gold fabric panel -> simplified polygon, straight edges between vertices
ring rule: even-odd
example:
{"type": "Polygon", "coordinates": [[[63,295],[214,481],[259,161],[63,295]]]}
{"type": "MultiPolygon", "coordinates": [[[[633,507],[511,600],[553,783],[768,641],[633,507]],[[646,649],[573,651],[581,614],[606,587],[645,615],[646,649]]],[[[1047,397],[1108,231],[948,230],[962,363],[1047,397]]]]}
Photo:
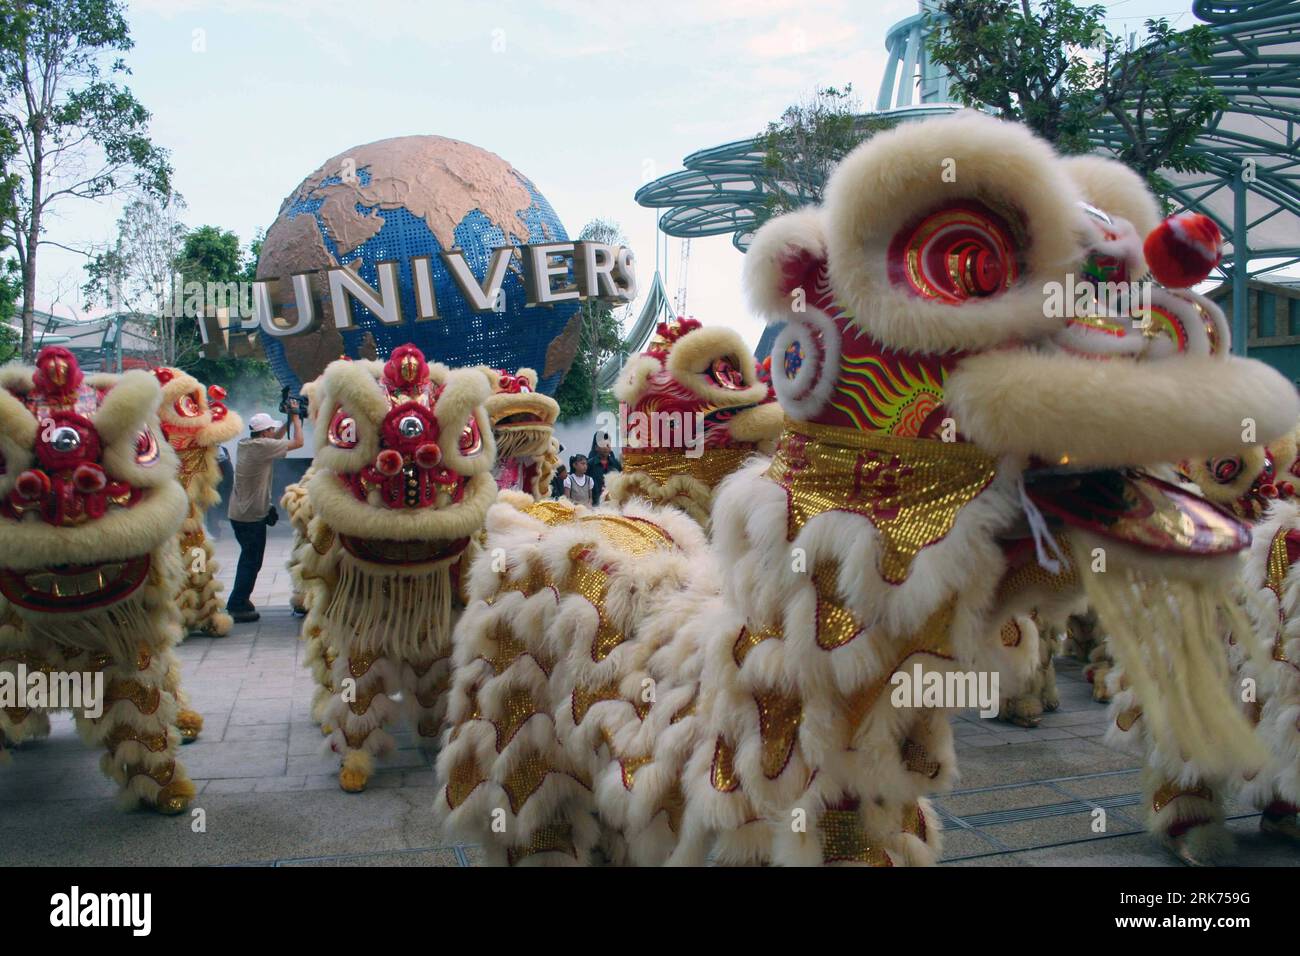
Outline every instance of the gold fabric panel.
{"type": "Polygon", "coordinates": [[[148,688],[134,681],[114,681],[110,682],[105,698],[104,710],[105,714],[118,701],[128,701],[133,704],[139,713],[146,716],[154,714],[161,704],[161,691],[157,686],[148,688]]]}
{"type": "Polygon", "coordinates": [[[847,722],[846,744],[852,740],[859,726],[894,673],[898,671],[912,655],[925,653],[947,660],[952,660],[949,638],[956,601],[955,596],[935,611],[918,632],[906,640],[894,664],[875,681],[861,687],[849,697],[846,710],[847,722]]]}
{"type": "Polygon", "coordinates": [[[733,659],[737,667],[741,667],[749,653],[762,642],[769,639],[783,639],[784,635],[778,627],[769,626],[752,631],[747,627],[743,627],[733,646],[733,659]]]}
{"type": "Polygon", "coordinates": [[[513,866],[526,857],[543,852],[557,852],[564,853],[576,859],[577,854],[573,840],[571,827],[568,823],[554,822],[540,827],[535,831],[527,843],[521,846],[507,848],[508,865],[513,866]]]}
{"type": "Polygon", "coordinates": [[[1013,618],[1004,623],[1000,630],[1000,639],[1003,646],[1008,648],[1017,647],[1019,646],[1023,637],[1022,631],[1017,621],[1013,618]]]}
{"type": "Polygon", "coordinates": [[[498,622],[493,637],[496,644],[496,649],[492,656],[482,658],[492,667],[494,674],[498,676],[525,652],[526,648],[523,642],[515,638],[508,624],[504,622],[498,622]]]}
{"type": "Polygon", "coordinates": [[[863,827],[859,814],[856,810],[828,810],[822,812],[817,823],[821,842],[823,863],[854,862],[880,867],[888,867],[893,865],[883,847],[870,841],[863,827]]]}
{"type": "Polygon", "coordinates": [[[1208,786],[1202,785],[1194,787],[1182,787],[1174,782],[1168,782],[1159,788],[1154,794],[1152,803],[1153,811],[1157,813],[1174,800],[1181,797],[1193,797],[1212,802],[1214,798],[1213,792],[1208,786]]]}
{"type": "Polygon", "coordinates": [[[976,498],[993,480],[997,462],[972,444],[898,437],[788,420],[767,475],[787,492],[787,539],[792,542],[810,518],[835,509],[865,516],[879,532],[881,547],[878,571],[887,582],[898,584],[906,579],[917,553],[950,533],[960,509],[976,498]]]}
{"type": "Polygon", "coordinates": [[[816,618],[816,639],[819,647],[825,650],[833,650],[848,643],[864,630],[857,620],[839,601],[837,582],[838,570],[834,562],[819,562],[815,568],[812,578],[817,597],[816,618]]]}
{"type": "Polygon", "coordinates": [[[758,710],[760,736],[762,744],[761,765],[764,775],[769,779],[776,779],[789,763],[797,740],[798,729],[802,719],[802,703],[798,697],[771,691],[753,696],[758,710]]]}
{"type": "Polygon", "coordinates": [[[636,772],[646,765],[652,762],[652,756],[644,756],[640,757],[624,758],[619,760],[623,785],[629,793],[633,788],[636,772]]]}
{"type": "Polygon", "coordinates": [[[503,784],[513,813],[517,815],[525,802],[536,792],[551,769],[540,753],[534,752],[517,762],[508,775],[503,784]]]}
{"type": "Polygon", "coordinates": [[[936,779],[941,770],[941,763],[932,757],[922,745],[910,739],[905,739],[902,746],[902,761],[909,772],[916,773],[931,779],[936,779]]]}
{"type": "Polygon", "coordinates": [[[454,810],[466,801],[476,787],[486,779],[478,767],[476,759],[470,754],[452,769],[446,789],[446,798],[449,808],[454,810]]]}
{"type": "Polygon", "coordinates": [[[755,446],[749,444],[736,446],[705,449],[698,457],[688,457],[683,451],[667,452],[646,452],[625,450],[623,464],[625,473],[643,473],[661,485],[677,475],[687,475],[713,488],[724,478],[741,467],[745,460],[755,452],[755,446]]]}
{"type": "Polygon", "coordinates": [[[528,719],[541,712],[529,691],[521,688],[514,688],[505,695],[502,707],[503,714],[500,722],[492,721],[496,731],[496,752],[501,753],[528,719]]]}
{"type": "Polygon", "coordinates": [[[115,753],[121,744],[127,741],[133,741],[141,745],[151,752],[159,753],[165,750],[167,746],[167,735],[165,731],[155,734],[145,734],[126,724],[119,724],[110,733],[106,739],[106,745],[110,752],[115,753]]]}
{"type": "Polygon", "coordinates": [[[716,742],[710,775],[711,783],[715,790],[726,793],[735,791],[739,786],[739,780],[734,769],[734,752],[731,747],[720,735],[716,742]]]}

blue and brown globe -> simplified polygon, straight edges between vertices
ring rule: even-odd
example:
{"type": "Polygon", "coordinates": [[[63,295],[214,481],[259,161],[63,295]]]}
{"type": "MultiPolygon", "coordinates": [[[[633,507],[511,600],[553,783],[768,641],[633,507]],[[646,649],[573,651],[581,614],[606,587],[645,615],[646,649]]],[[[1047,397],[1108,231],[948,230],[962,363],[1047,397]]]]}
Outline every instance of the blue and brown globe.
{"type": "Polygon", "coordinates": [[[538,370],[541,390],[553,393],[573,359],[579,339],[576,302],[528,308],[519,257],[513,258],[504,282],[504,312],[474,313],[438,253],[458,247],[481,283],[495,247],[567,240],[567,233],[553,209],[529,180],[499,156],[461,141],[429,135],[393,138],[350,149],[326,161],[285,200],[266,237],[258,263],[258,279],[280,278],[272,288],[277,311],[288,324],[297,321],[290,276],[310,271],[320,318],[316,329],[289,337],[259,336],[276,376],[295,392],[339,356],[386,359],[394,347],[411,341],[430,358],[453,367],[481,364],[514,370],[526,366],[538,370]],[[376,262],[399,263],[402,323],[388,326],[354,300],[352,329],[341,331],[335,325],[325,269],[350,267],[377,290],[376,262]],[[429,256],[439,319],[418,321],[411,259],[429,256]]]}

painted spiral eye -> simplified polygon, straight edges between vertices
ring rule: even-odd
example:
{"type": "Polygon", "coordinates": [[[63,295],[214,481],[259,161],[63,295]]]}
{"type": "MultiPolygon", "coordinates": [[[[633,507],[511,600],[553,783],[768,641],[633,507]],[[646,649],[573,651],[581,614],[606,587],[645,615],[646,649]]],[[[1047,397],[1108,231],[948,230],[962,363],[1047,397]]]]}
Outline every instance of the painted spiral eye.
{"type": "Polygon", "coordinates": [[[328,441],[334,447],[342,449],[350,449],[356,447],[358,441],[357,432],[357,426],[354,418],[341,410],[336,411],[331,420],[328,433],[328,441]]]}
{"type": "Polygon", "coordinates": [[[713,360],[708,372],[710,379],[720,387],[729,390],[739,390],[745,387],[743,374],[730,357],[721,357],[713,360]]]}
{"type": "Polygon", "coordinates": [[[179,416],[188,418],[197,417],[202,414],[202,407],[200,399],[193,393],[189,393],[178,399],[174,404],[174,409],[179,416]]]}
{"type": "Polygon", "coordinates": [[[1242,472],[1244,465],[1243,459],[1237,457],[1213,459],[1210,463],[1210,471],[1215,481],[1221,484],[1228,484],[1234,481],[1242,472]]]}
{"type": "Polygon", "coordinates": [[[135,442],[135,462],[139,465],[145,467],[151,467],[159,462],[160,454],[160,447],[151,429],[145,429],[138,433],[135,442]]]}
{"type": "Polygon", "coordinates": [[[483,444],[477,421],[471,417],[458,439],[458,449],[461,456],[469,457],[477,454],[482,450],[483,444]]]}
{"type": "Polygon", "coordinates": [[[1005,291],[1017,280],[1020,270],[1017,233],[1008,220],[979,202],[964,201],[942,206],[896,234],[889,248],[888,271],[890,280],[920,297],[941,303],[959,305],[971,299],[991,297],[1005,291]]]}

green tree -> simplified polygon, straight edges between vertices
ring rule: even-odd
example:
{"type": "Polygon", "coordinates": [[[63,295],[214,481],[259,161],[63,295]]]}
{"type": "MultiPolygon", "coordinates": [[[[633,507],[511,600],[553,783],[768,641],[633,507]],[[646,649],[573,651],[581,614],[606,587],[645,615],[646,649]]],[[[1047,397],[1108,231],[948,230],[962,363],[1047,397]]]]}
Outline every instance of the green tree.
{"type": "Polygon", "coordinates": [[[1145,177],[1157,193],[1164,194],[1169,186],[1158,170],[1196,171],[1204,168],[1204,159],[1191,145],[1207,121],[1227,103],[1202,68],[1210,60],[1213,37],[1207,25],[1176,33],[1164,19],[1147,20],[1145,38],[1131,50],[1124,39],[1105,28],[1105,8],[1098,4],[1085,6],[1066,0],[942,0],[929,15],[928,52],[933,62],[947,69],[954,96],[965,105],[990,109],[1001,117],[1023,123],[1067,154],[1091,150],[1093,129],[1110,118],[1126,131],[1128,140],[1118,151],[1119,158],[1145,177]]]}
{"type": "Polygon", "coordinates": [[[133,188],[159,196],[169,195],[171,169],[165,152],[151,142],[148,132],[149,113],[115,77],[130,72],[120,55],[133,47],[121,0],[0,0],[0,124],[18,145],[6,184],[3,230],[15,247],[22,278],[22,357],[31,359],[38,260],[40,246],[58,244],[45,236],[46,223],[53,210],[68,199],[100,199],[133,188]]]}
{"type": "Polygon", "coordinates": [[[834,167],[855,147],[876,133],[895,125],[895,121],[861,114],[859,102],[848,83],[844,88],[818,87],[810,97],[787,108],[779,120],[769,123],[761,139],[764,150],[764,172],[767,182],[765,207],[755,228],[768,219],[821,201],[825,185],[834,167]]]}
{"type": "MultiPolygon", "coordinates": [[[[267,360],[252,356],[236,357],[224,352],[215,357],[208,357],[200,350],[201,338],[196,317],[184,315],[178,323],[179,334],[194,344],[193,350],[182,367],[204,383],[220,385],[242,404],[268,408],[278,402],[279,386],[267,360]]],[[[176,267],[184,283],[200,282],[206,289],[209,283],[224,285],[251,282],[255,276],[256,263],[264,236],[260,231],[252,243],[249,256],[244,256],[238,236],[232,231],[206,224],[193,230],[186,236],[176,267]]],[[[232,310],[249,305],[242,294],[239,303],[231,305],[232,310]]]]}
{"type": "MultiPolygon", "coordinates": [[[[579,345],[573,362],[556,392],[556,399],[560,407],[560,421],[569,421],[583,418],[600,409],[614,408],[616,404],[611,391],[599,387],[598,372],[610,358],[624,353],[622,319],[608,303],[590,298],[579,305],[579,345]]],[[[580,233],[579,239],[618,245],[627,243],[620,226],[609,220],[597,218],[588,223],[580,233]]]]}

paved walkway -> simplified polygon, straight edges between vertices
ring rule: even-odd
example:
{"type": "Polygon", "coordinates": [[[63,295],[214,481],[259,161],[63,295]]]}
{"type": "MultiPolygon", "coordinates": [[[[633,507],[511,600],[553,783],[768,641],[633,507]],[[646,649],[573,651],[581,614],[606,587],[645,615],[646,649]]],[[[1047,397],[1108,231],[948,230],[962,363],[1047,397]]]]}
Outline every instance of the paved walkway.
{"type": "MultiPolygon", "coordinates": [[[[433,825],[431,757],[409,732],[396,734],[399,746],[361,795],[344,794],[337,786],[337,757],[323,750],[323,738],[308,716],[312,684],[301,662],[298,622],[288,611],[289,575],[282,567],[291,538],[279,530],[268,542],[266,562],[253,598],[263,617],[222,639],[190,638],[179,648],[185,685],[207,724],[200,739],[182,752],[200,792],[194,806],[203,811],[204,832],[194,832],[194,819],[119,812],[112,799],[116,788],[97,769],[99,754],[81,745],[67,716],[56,716],[50,739],[22,748],[0,772],[0,865],[210,864],[471,866],[482,858],[476,847],[445,843],[433,825]]],[[[955,865],[1179,865],[1140,832],[1137,761],[1102,744],[1105,708],[1093,702],[1076,663],[1062,659],[1057,661],[1062,707],[1031,731],[963,714],[954,721],[963,787],[936,801],[945,821],[945,863],[955,865]],[[1092,832],[1093,808],[1107,810],[1107,832],[1092,832]]],[[[1240,835],[1236,864],[1295,865],[1300,855],[1257,836],[1257,815],[1234,805],[1230,827],[1240,835]]],[[[223,580],[231,581],[238,549],[229,534],[217,545],[223,580]]]]}

